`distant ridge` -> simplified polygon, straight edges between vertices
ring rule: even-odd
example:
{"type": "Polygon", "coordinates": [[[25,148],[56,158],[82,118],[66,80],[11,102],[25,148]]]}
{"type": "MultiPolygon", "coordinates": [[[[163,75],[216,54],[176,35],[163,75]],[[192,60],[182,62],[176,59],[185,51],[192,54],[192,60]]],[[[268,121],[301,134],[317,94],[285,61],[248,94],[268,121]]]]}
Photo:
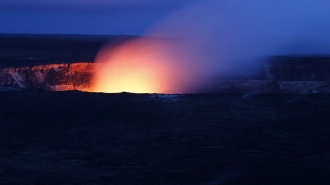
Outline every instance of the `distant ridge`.
{"type": "Polygon", "coordinates": [[[0,38],[16,38],[20,37],[29,38],[62,38],[81,39],[104,39],[123,38],[127,39],[132,38],[137,38],[141,36],[127,35],[102,35],[84,34],[38,34],[20,33],[0,33],[0,38]]]}

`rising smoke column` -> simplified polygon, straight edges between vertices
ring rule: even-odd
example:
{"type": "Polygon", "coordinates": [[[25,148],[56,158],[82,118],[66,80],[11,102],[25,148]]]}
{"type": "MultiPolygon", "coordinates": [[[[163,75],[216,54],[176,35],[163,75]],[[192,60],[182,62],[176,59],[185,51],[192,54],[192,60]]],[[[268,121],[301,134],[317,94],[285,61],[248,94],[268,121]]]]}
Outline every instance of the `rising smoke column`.
{"type": "Polygon", "coordinates": [[[122,91],[156,93],[184,93],[195,92],[219,76],[234,75],[240,75],[254,72],[261,61],[260,58],[275,55],[330,55],[330,22],[330,13],[329,9],[330,1],[322,0],[279,0],[275,1],[253,0],[249,1],[243,0],[230,1],[202,0],[195,3],[166,17],[147,31],[145,36],[153,36],[165,38],[169,38],[170,42],[164,42],[142,38],[122,45],[114,49],[103,49],[97,58],[96,62],[105,63],[104,68],[98,72],[95,78],[95,91],[110,92],[118,92],[122,91]],[[110,85],[111,91],[107,90],[110,85]]]}
{"type": "Polygon", "coordinates": [[[94,78],[94,84],[93,91],[98,92],[118,92],[153,93],[194,93],[206,80],[211,78],[218,70],[210,63],[215,61],[210,60],[208,56],[203,53],[204,47],[200,44],[207,44],[206,38],[201,42],[199,42],[201,38],[198,34],[205,34],[207,30],[198,28],[182,19],[180,17],[185,18],[186,16],[179,15],[179,21],[174,22],[170,16],[152,27],[147,31],[145,37],[129,41],[114,48],[110,46],[103,48],[99,53],[95,62],[102,64],[102,68],[98,69],[94,78]],[[181,30],[177,25],[183,25],[187,26],[185,30],[181,30]],[[185,32],[185,36],[181,37],[183,32],[185,32]]]}
{"type": "Polygon", "coordinates": [[[191,79],[195,78],[198,70],[188,63],[191,59],[180,51],[176,42],[168,39],[161,38],[142,38],[126,42],[115,48],[111,47],[106,47],[101,50],[96,58],[96,62],[99,62],[101,67],[97,71],[94,77],[94,82],[93,91],[98,92],[123,92],[146,93],[179,93],[188,92],[192,87],[192,82],[196,81],[191,79]]]}

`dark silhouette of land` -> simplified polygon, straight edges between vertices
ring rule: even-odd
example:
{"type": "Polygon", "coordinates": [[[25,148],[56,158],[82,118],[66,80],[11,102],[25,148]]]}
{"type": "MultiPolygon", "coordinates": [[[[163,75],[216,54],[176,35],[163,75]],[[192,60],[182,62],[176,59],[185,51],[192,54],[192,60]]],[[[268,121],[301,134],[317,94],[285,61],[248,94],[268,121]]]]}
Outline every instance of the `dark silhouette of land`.
{"type": "MultiPolygon", "coordinates": [[[[330,184],[330,149],[329,145],[330,135],[330,95],[318,93],[293,94],[278,93],[270,94],[246,93],[235,91],[231,93],[174,95],[121,93],[117,94],[91,93],[77,91],[51,92],[39,88],[13,89],[4,89],[0,93],[0,185],[72,184],[87,185],[93,184],[100,185],[142,185],[151,184],[173,185],[186,184],[192,185],[249,184],[267,184],[271,185],[284,184],[330,184]]],[[[133,37],[128,36],[114,37],[112,41],[108,36],[8,35],[0,35],[0,65],[4,67],[27,66],[56,63],[92,62],[100,47],[106,42],[120,43],[133,37]]],[[[308,80],[314,77],[322,82],[328,78],[325,71],[318,73],[316,68],[311,69],[316,75],[304,73],[301,77],[294,66],[298,65],[304,70],[309,68],[305,58],[295,57],[294,61],[306,61],[294,65],[273,63],[269,63],[269,75],[274,78],[272,83],[276,84],[278,79],[289,80],[293,78],[308,80]],[[281,69],[293,71],[280,73],[281,69]]],[[[327,64],[328,58],[311,57],[311,60],[319,61],[319,68],[327,64]]]]}
{"type": "Polygon", "coordinates": [[[24,91],[8,92],[0,92],[0,143],[0,184],[162,184],[294,184],[329,184],[330,152],[329,144],[330,134],[330,98],[329,94],[307,95],[258,95],[242,98],[241,94],[154,95],[150,94],[109,94],[85,93],[76,91],[66,92],[49,92],[33,89],[24,91]]]}
{"type": "Polygon", "coordinates": [[[34,65],[47,64],[67,63],[82,62],[93,62],[96,55],[100,48],[105,44],[118,44],[137,37],[133,36],[114,36],[80,35],[48,35],[10,34],[0,34],[0,67],[6,67],[34,65]]]}

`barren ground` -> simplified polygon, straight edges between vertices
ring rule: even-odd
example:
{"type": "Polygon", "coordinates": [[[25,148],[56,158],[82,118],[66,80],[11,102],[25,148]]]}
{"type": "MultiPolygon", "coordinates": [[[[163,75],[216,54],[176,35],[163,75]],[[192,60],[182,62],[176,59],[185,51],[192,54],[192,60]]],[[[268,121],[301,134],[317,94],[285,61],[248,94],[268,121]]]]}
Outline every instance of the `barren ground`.
{"type": "Polygon", "coordinates": [[[329,145],[330,133],[330,95],[321,94],[315,95],[258,95],[242,98],[242,94],[204,94],[171,96],[143,94],[115,94],[85,93],[76,91],[66,92],[50,92],[35,89],[10,92],[0,92],[0,184],[128,184],[176,184],[206,185],[221,184],[330,184],[330,149],[329,145]]]}
{"type": "MultiPolygon", "coordinates": [[[[48,92],[37,88],[11,91],[0,91],[0,185],[39,185],[43,184],[106,185],[176,185],[265,184],[269,185],[298,184],[330,184],[330,113],[330,94],[291,95],[275,94],[270,95],[236,94],[192,94],[188,95],[116,94],[88,93],[75,91],[61,92],[48,92]]],[[[114,45],[135,37],[122,36],[118,37],[88,36],[10,35],[0,34],[0,67],[26,66],[59,63],[92,62],[100,47],[109,39],[114,45]]],[[[318,75],[323,80],[328,80],[328,58],[304,58],[293,58],[294,63],[276,63],[273,73],[282,75],[285,80],[296,79],[305,80],[318,75]]]]}

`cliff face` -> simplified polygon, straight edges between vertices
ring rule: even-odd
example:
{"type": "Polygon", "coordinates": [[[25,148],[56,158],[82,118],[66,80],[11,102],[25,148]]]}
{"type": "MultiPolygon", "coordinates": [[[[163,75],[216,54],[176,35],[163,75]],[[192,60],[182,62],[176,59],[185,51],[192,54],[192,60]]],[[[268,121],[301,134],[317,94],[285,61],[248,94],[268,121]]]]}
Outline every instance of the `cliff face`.
{"type": "Polygon", "coordinates": [[[53,64],[32,66],[20,67],[16,67],[6,68],[0,69],[0,86],[3,87],[31,88],[42,88],[49,91],[79,90],[88,91],[91,85],[92,77],[95,70],[95,65],[91,63],[74,63],[72,64],[53,64]]]}
{"type": "Polygon", "coordinates": [[[266,61],[264,65],[264,69],[266,74],[266,78],[270,80],[281,81],[330,81],[330,57],[324,57],[320,56],[308,57],[278,56],[280,57],[273,57],[266,61]]]}
{"type": "MultiPolygon", "coordinates": [[[[195,91],[203,93],[207,92],[214,93],[278,93],[293,94],[326,93],[330,93],[330,85],[329,81],[330,67],[330,63],[320,59],[311,62],[306,59],[292,60],[278,58],[265,63],[264,70],[260,72],[259,76],[264,76],[264,79],[254,79],[224,80],[220,79],[208,86],[209,88],[202,89],[195,91]]],[[[103,67],[99,64],[82,62],[67,64],[49,64],[32,66],[0,68],[0,90],[6,90],[14,88],[41,88],[50,91],[65,91],[69,90],[92,91],[92,79],[97,68],[103,67]]]]}

